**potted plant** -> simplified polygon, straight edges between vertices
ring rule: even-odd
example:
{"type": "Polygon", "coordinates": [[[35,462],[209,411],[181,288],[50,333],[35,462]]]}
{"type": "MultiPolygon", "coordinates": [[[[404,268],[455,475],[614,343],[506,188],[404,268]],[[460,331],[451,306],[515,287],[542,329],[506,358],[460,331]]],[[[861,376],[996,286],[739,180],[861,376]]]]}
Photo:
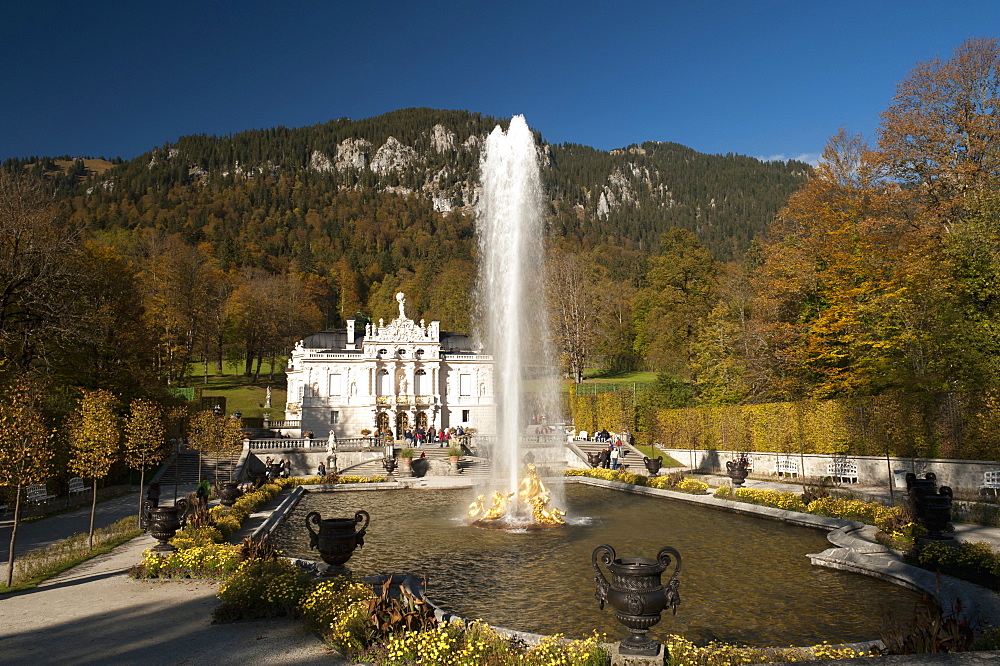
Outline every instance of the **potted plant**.
{"type": "Polygon", "coordinates": [[[412,476],[412,460],[414,456],[414,449],[407,447],[400,450],[398,454],[398,458],[400,463],[401,473],[404,476],[412,476]]]}
{"type": "Polygon", "coordinates": [[[460,446],[450,446],[447,450],[451,467],[451,474],[460,474],[459,465],[459,459],[463,452],[462,447],[460,446]]]}

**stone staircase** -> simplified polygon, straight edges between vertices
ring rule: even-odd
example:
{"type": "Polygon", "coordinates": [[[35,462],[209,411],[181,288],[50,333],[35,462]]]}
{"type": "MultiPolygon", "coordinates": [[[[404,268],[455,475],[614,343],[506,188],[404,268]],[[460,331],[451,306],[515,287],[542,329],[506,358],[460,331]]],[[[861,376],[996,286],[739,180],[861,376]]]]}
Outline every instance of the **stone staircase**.
{"type": "MultiPolygon", "coordinates": [[[[176,483],[197,483],[199,479],[199,456],[196,450],[185,449],[181,451],[179,457],[167,465],[155,480],[163,485],[176,483]]],[[[231,469],[235,477],[236,472],[235,465],[237,458],[217,458],[203,453],[201,457],[201,478],[214,481],[217,472],[219,480],[228,480],[231,469]]]]}
{"type": "MultiPolygon", "coordinates": [[[[649,475],[643,463],[644,454],[634,447],[627,445],[623,445],[623,449],[626,453],[625,457],[620,461],[619,468],[637,474],[645,476],[649,475]]],[[[586,440],[574,439],[572,443],[586,454],[590,454],[599,452],[607,447],[607,442],[599,442],[591,440],[586,440]]],[[[585,455],[580,461],[587,463],[587,458],[585,455]]]]}
{"type": "MultiPolygon", "coordinates": [[[[460,475],[469,477],[488,478],[491,472],[490,461],[486,458],[470,456],[462,456],[459,460],[460,475]]],[[[339,471],[343,474],[366,476],[385,476],[386,473],[380,459],[359,464],[339,471]]],[[[432,444],[432,445],[415,449],[415,461],[423,452],[428,460],[437,460],[449,465],[448,448],[440,448],[432,444]]],[[[397,474],[400,469],[397,465],[397,474]]]]}

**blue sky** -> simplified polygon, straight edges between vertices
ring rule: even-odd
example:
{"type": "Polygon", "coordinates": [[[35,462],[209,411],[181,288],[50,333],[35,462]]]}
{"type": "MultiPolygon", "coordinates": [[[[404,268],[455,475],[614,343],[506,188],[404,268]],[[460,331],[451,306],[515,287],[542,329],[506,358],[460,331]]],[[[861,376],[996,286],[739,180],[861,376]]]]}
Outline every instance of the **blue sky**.
{"type": "Polygon", "coordinates": [[[609,149],[649,140],[674,141],[704,152],[811,159],[841,126],[871,138],[897,84],[918,61],[947,56],[966,38],[1000,35],[1000,3],[983,1],[809,0],[610,2],[565,1],[445,2],[288,1],[284,2],[70,2],[13,3],[6,8],[0,32],[6,62],[0,74],[0,158],[65,154],[131,158],[188,133],[227,134],[253,128],[309,125],[341,117],[357,119],[412,106],[466,109],[500,117],[521,113],[550,143],[571,142],[609,149]]]}

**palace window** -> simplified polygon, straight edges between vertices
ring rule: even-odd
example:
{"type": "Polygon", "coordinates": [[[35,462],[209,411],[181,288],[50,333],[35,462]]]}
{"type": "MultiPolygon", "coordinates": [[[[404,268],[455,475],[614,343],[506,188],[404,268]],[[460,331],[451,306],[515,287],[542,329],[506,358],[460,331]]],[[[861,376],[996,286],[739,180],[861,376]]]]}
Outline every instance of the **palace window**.
{"type": "Polygon", "coordinates": [[[330,424],[338,424],[339,422],[339,411],[331,411],[330,414],[330,424]]]}
{"type": "Polygon", "coordinates": [[[459,377],[459,396],[471,396],[472,384],[472,376],[469,374],[461,374],[459,377]]]}
{"type": "Polygon", "coordinates": [[[329,396],[340,396],[344,395],[343,384],[343,376],[340,374],[331,374],[329,377],[329,396]]]}

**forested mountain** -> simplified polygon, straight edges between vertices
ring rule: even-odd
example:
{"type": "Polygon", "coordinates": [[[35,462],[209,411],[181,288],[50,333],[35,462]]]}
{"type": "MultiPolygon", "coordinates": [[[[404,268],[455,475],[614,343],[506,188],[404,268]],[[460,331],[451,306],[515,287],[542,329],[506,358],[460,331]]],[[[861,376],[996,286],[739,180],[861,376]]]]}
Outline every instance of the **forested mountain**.
{"type": "MultiPolygon", "coordinates": [[[[185,382],[183,370],[193,358],[243,357],[250,362],[282,353],[294,340],[316,328],[339,326],[349,316],[392,317],[394,291],[403,290],[421,317],[440,320],[443,329],[470,333],[476,273],[474,223],[481,146],[489,132],[510,122],[463,111],[407,109],[360,121],[341,119],[309,127],[255,130],[224,137],[188,135],[129,161],[36,157],[6,161],[4,171],[15,179],[41,177],[55,196],[55,205],[31,204],[38,220],[51,216],[52,234],[76,238],[81,258],[71,272],[94,276],[114,264],[130,285],[119,294],[136,293],[147,330],[130,332],[157,341],[153,374],[168,383],[185,382]]],[[[535,132],[548,202],[547,216],[551,250],[570,255],[596,273],[586,278],[596,293],[617,294],[602,310],[609,332],[601,350],[618,366],[643,364],[647,346],[659,344],[651,332],[636,349],[630,316],[614,311],[647,285],[651,258],[670,248],[689,248],[688,240],[662,241],[671,233],[686,229],[719,260],[737,259],[811,172],[803,162],[769,163],[746,157],[705,155],[673,143],[648,143],[608,152],[573,144],[549,145],[535,132]]],[[[55,351],[17,348],[28,368],[55,351]]],[[[135,305],[121,301],[100,311],[134,319],[135,305]]],[[[121,329],[96,324],[102,347],[121,329]]],[[[78,369],[97,383],[97,370],[78,369]]],[[[94,295],[115,293],[95,287],[94,295]]],[[[107,374],[120,372],[105,362],[107,374]]]]}
{"type": "MultiPolygon", "coordinates": [[[[346,191],[381,200],[381,194],[418,195],[440,213],[468,211],[477,201],[479,150],[486,133],[508,121],[461,111],[407,109],[360,121],[343,119],[309,127],[247,131],[228,137],[186,136],[89,179],[72,204],[73,213],[92,228],[155,226],[184,233],[190,241],[223,242],[225,260],[240,264],[254,261],[257,254],[300,257],[324,242],[326,233],[318,228],[347,222],[328,207],[346,191]],[[295,239],[260,247],[261,235],[273,236],[274,227],[294,232],[295,239]]],[[[544,177],[552,207],[551,232],[584,249],[604,242],[649,252],[656,249],[661,234],[673,226],[692,230],[719,260],[738,258],[805,178],[810,168],[801,162],[762,162],[750,157],[706,155],[673,143],[649,143],[608,152],[573,144],[547,145],[539,137],[544,177]]]]}

